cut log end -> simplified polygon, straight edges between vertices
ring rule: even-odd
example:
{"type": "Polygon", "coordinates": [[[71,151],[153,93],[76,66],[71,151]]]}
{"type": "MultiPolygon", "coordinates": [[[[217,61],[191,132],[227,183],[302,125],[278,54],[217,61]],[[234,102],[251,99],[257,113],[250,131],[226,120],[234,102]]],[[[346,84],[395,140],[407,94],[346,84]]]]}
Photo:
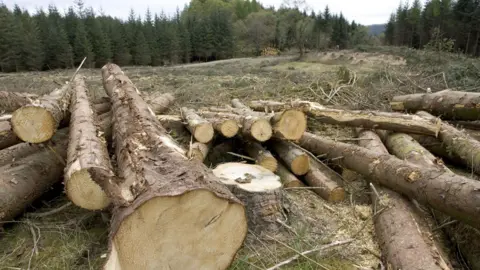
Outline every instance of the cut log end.
{"type": "Polygon", "coordinates": [[[274,128],[275,133],[278,134],[285,139],[290,140],[299,140],[307,129],[307,121],[304,113],[300,111],[296,110],[287,110],[279,116],[278,122],[275,123],[274,128]]]}
{"type": "Polygon", "coordinates": [[[90,174],[87,169],[83,169],[72,173],[68,181],[66,181],[65,188],[66,193],[70,200],[76,205],[82,208],[90,210],[100,210],[104,209],[110,205],[110,200],[106,194],[103,190],[98,184],[94,182],[90,174]]]}
{"type": "Polygon", "coordinates": [[[241,163],[225,163],[216,167],[213,171],[214,174],[221,179],[224,184],[229,185],[234,185],[244,190],[252,192],[264,192],[278,189],[282,187],[279,177],[268,170],[260,166],[241,163]]]}
{"type": "Polygon", "coordinates": [[[274,172],[277,170],[278,164],[277,160],[273,157],[270,157],[264,156],[260,160],[259,159],[257,164],[269,170],[270,171],[274,172]]]}
{"type": "Polygon", "coordinates": [[[124,220],[114,236],[109,258],[104,269],[108,270],[129,269],[196,269],[200,265],[206,269],[226,269],[231,263],[237,251],[243,243],[247,228],[245,221],[245,213],[242,205],[231,203],[214,195],[214,193],[204,190],[194,190],[180,196],[170,197],[156,197],[143,204],[124,220]],[[243,233],[231,233],[232,228],[243,233]]]}
{"type": "Polygon", "coordinates": [[[231,138],[235,136],[238,132],[239,131],[239,127],[236,121],[232,120],[224,120],[220,127],[220,131],[223,136],[227,138],[231,138]]]}
{"type": "Polygon", "coordinates": [[[198,160],[202,162],[205,160],[208,154],[210,149],[210,145],[205,144],[196,142],[190,148],[187,154],[188,157],[191,158],[198,160]]]}
{"type": "Polygon", "coordinates": [[[250,130],[252,137],[258,141],[263,142],[267,141],[272,137],[273,133],[271,124],[265,119],[259,119],[253,123],[250,130]]]}
{"type": "Polygon", "coordinates": [[[43,108],[39,107],[30,106],[26,106],[19,109],[14,112],[11,119],[12,127],[16,135],[22,140],[26,142],[35,143],[41,143],[50,140],[54,134],[56,130],[56,122],[52,114],[47,110],[43,108]]]}
{"type": "Polygon", "coordinates": [[[309,160],[309,158],[307,154],[303,154],[296,157],[295,158],[292,162],[291,165],[291,169],[293,173],[300,176],[308,173],[310,169],[309,160]]]}
{"type": "Polygon", "coordinates": [[[214,135],[214,131],[211,123],[204,123],[197,125],[195,128],[194,134],[193,134],[195,139],[199,142],[203,143],[207,143],[211,141],[212,140],[214,135]]]}
{"type": "Polygon", "coordinates": [[[341,187],[337,187],[331,191],[329,196],[328,199],[329,202],[341,202],[345,200],[345,189],[341,187]]]}

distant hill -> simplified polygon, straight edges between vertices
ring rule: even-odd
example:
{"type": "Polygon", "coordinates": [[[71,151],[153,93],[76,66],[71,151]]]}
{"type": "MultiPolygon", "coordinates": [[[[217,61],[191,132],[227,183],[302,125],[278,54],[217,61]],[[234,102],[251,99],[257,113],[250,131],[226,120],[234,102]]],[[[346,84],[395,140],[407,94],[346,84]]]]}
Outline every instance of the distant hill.
{"type": "Polygon", "coordinates": [[[386,27],[386,24],[376,24],[372,25],[369,25],[369,33],[372,35],[378,35],[384,32],[386,27]]]}

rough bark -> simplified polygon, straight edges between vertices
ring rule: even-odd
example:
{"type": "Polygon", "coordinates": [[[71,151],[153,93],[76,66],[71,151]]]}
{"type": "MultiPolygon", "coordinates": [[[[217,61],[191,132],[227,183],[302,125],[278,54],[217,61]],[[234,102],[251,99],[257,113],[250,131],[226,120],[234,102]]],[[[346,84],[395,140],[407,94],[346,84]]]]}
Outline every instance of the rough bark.
{"type": "Polygon", "coordinates": [[[334,203],[340,202],[345,199],[345,189],[339,185],[343,180],[331,169],[325,165],[315,160],[310,160],[310,171],[305,175],[304,179],[308,186],[313,187],[313,191],[326,201],[334,203]]]}
{"type": "MultiPolygon", "coordinates": [[[[276,109],[295,108],[301,110],[309,116],[314,118],[321,122],[328,124],[356,127],[371,129],[381,129],[399,132],[437,136],[440,128],[440,120],[431,121],[415,115],[410,115],[398,113],[394,113],[371,111],[361,111],[343,110],[328,108],[314,102],[302,101],[294,101],[289,103],[283,103],[275,102],[275,106],[270,107],[276,109]]],[[[265,108],[259,105],[265,105],[269,108],[265,101],[257,101],[250,104],[252,108],[262,110],[265,108]]]]}
{"type": "Polygon", "coordinates": [[[226,119],[230,119],[236,121],[237,123],[241,123],[241,134],[248,139],[250,139],[262,142],[268,141],[272,136],[273,133],[271,125],[267,119],[250,116],[241,115],[232,113],[218,112],[203,111],[199,111],[198,114],[208,119],[219,119],[217,118],[226,119]]]}
{"type": "MultiPolygon", "coordinates": [[[[54,184],[61,180],[65,165],[65,161],[67,156],[68,140],[68,128],[58,131],[48,143],[48,145],[39,144],[21,143],[0,151],[0,189],[0,221],[5,221],[10,220],[23,212],[25,208],[44,193],[54,184]]],[[[110,119],[103,120],[101,125],[104,130],[109,129],[111,123],[110,119]]]]}
{"type": "Polygon", "coordinates": [[[301,181],[285,167],[282,163],[278,163],[277,167],[277,171],[275,172],[280,178],[284,188],[286,188],[305,187],[305,186],[302,181],[301,181]]]}
{"type": "Polygon", "coordinates": [[[249,230],[253,231],[256,235],[261,235],[265,233],[275,233],[279,231],[281,227],[277,220],[282,220],[282,203],[281,183],[279,177],[268,170],[260,166],[240,163],[225,163],[216,167],[213,172],[246,206],[249,230]]]}
{"type": "Polygon", "coordinates": [[[183,119],[187,123],[187,127],[193,136],[197,141],[202,143],[206,143],[210,142],[213,138],[214,134],[214,130],[212,124],[203,118],[196,114],[194,110],[184,107],[181,110],[183,119]]]}
{"type": "MultiPolygon", "coordinates": [[[[379,196],[378,198],[374,192],[371,193],[373,204],[374,212],[378,213],[374,219],[375,230],[386,262],[393,269],[451,269],[443,256],[435,246],[431,238],[432,233],[423,220],[425,217],[420,216],[411,202],[397,193],[385,188],[378,184],[376,190],[379,196]]],[[[360,131],[358,137],[366,140],[360,140],[359,145],[378,153],[385,154],[389,153],[378,136],[373,131],[360,131]]],[[[387,139],[389,145],[394,142],[400,142],[399,138],[394,136],[391,140],[387,139]]],[[[403,152],[408,154],[405,156],[419,158],[407,150],[403,152]]]]}
{"type": "Polygon", "coordinates": [[[0,111],[9,112],[13,112],[18,109],[26,105],[30,104],[39,97],[38,96],[38,95],[20,92],[19,92],[0,91],[0,111]]]}
{"type": "Polygon", "coordinates": [[[249,141],[245,142],[244,148],[250,157],[254,158],[257,165],[259,165],[273,172],[277,170],[278,163],[276,159],[271,153],[270,151],[266,150],[263,146],[256,142],[247,142],[249,141]]]}
{"type": "Polygon", "coordinates": [[[74,88],[70,108],[71,118],[69,132],[69,142],[67,154],[67,165],[65,169],[65,190],[68,197],[74,204],[85,209],[94,210],[98,210],[106,208],[110,203],[110,199],[104,191],[102,187],[110,185],[110,181],[115,177],[108,152],[105,137],[97,125],[96,115],[90,103],[88,95],[88,91],[82,78],[78,77],[74,81],[74,88]]]}
{"type": "Polygon", "coordinates": [[[60,124],[60,122],[68,115],[68,108],[70,103],[71,89],[70,85],[67,84],[62,87],[53,91],[49,94],[41,97],[31,103],[16,110],[12,115],[11,123],[15,133],[22,141],[33,143],[39,143],[47,141],[52,138],[60,124]]]}
{"type": "Polygon", "coordinates": [[[0,121],[0,150],[4,149],[16,144],[20,143],[21,141],[15,134],[12,129],[11,124],[9,120],[5,121],[0,121]]]}
{"type": "MultiPolygon", "coordinates": [[[[480,142],[472,137],[467,133],[457,129],[454,127],[446,123],[442,123],[438,138],[443,142],[443,146],[450,152],[467,167],[472,169],[475,173],[480,173],[480,142]]],[[[421,111],[416,114],[430,120],[436,119],[435,117],[425,112],[421,111]]]]}
{"type": "Polygon", "coordinates": [[[145,98],[145,100],[149,105],[152,110],[155,114],[162,114],[166,112],[173,105],[175,101],[175,96],[171,93],[166,93],[156,96],[149,96],[145,98]]]}
{"type": "Polygon", "coordinates": [[[453,126],[457,127],[461,127],[467,129],[473,130],[480,131],[480,120],[476,120],[478,121],[446,121],[453,126]]]}
{"type": "Polygon", "coordinates": [[[277,113],[266,115],[256,112],[255,112],[237,99],[233,99],[232,102],[233,107],[238,109],[234,112],[245,115],[250,115],[260,117],[267,117],[272,125],[274,136],[281,139],[291,140],[295,141],[301,138],[307,127],[307,121],[305,116],[303,112],[298,110],[288,109],[284,111],[277,113]]]}
{"type": "Polygon", "coordinates": [[[293,145],[287,142],[279,140],[275,140],[271,143],[271,147],[283,161],[292,172],[296,175],[300,176],[304,175],[308,173],[310,169],[309,156],[303,151],[299,149],[293,145]]]}
{"type": "Polygon", "coordinates": [[[132,193],[132,198],[124,198],[124,207],[115,207],[113,214],[110,232],[110,247],[105,269],[194,269],[200,266],[210,269],[225,269],[230,265],[236,253],[244,241],[247,231],[245,211],[243,206],[208,168],[200,162],[188,160],[183,151],[166,132],[132,83],[115,64],[107,64],[102,69],[103,78],[106,91],[110,96],[113,104],[114,141],[119,175],[123,180],[121,186],[132,193]]]}
{"type": "Polygon", "coordinates": [[[301,146],[316,154],[326,154],[328,158],[336,158],[345,167],[372,179],[385,186],[440,211],[474,226],[480,227],[480,186],[480,182],[453,174],[428,168],[418,167],[387,154],[378,153],[358,146],[333,141],[329,139],[311,134],[306,132],[300,141],[301,146]]]}
{"type": "Polygon", "coordinates": [[[200,142],[196,142],[192,144],[187,154],[188,157],[191,158],[198,160],[198,161],[203,162],[206,158],[209,152],[212,145],[211,143],[207,144],[199,143],[200,142]]]}
{"type": "Polygon", "coordinates": [[[446,90],[434,93],[417,94],[398,96],[394,97],[390,104],[392,109],[396,111],[406,111],[411,112],[426,111],[435,115],[441,116],[442,119],[463,120],[479,120],[480,116],[478,112],[480,108],[480,94],[478,93],[446,90]]]}

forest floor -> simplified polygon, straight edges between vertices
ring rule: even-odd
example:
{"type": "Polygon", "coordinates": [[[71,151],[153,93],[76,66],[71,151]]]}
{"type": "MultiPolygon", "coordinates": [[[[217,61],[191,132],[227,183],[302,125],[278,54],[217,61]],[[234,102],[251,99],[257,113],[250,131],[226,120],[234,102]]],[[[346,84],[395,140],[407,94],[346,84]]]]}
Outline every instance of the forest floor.
{"type": "MultiPolygon", "coordinates": [[[[388,102],[394,95],[423,92],[429,87],[433,92],[449,88],[471,91],[480,90],[480,62],[460,55],[435,53],[396,48],[364,48],[354,51],[309,52],[302,60],[289,56],[234,59],[215,62],[165,67],[121,67],[141,91],[160,93],[171,92],[175,94],[177,102],[171,113],[177,113],[182,105],[194,108],[227,105],[233,97],[243,101],[270,99],[281,101],[300,99],[315,101],[335,107],[356,109],[389,110],[388,102]]],[[[339,204],[332,204],[324,201],[309,190],[288,190],[285,197],[286,219],[285,232],[279,235],[259,236],[251,234],[230,269],[266,269],[303,251],[331,242],[353,238],[354,242],[305,258],[301,258],[283,269],[380,269],[380,250],[374,234],[372,211],[368,188],[360,177],[344,177],[344,184],[348,192],[347,200],[339,204]]],[[[108,232],[108,214],[88,212],[71,205],[57,213],[41,217],[30,215],[56,209],[68,202],[60,183],[28,209],[26,214],[13,223],[6,224],[0,232],[0,269],[100,269],[106,255],[108,232]]],[[[40,94],[47,93],[69,78],[73,73],[72,69],[59,71],[0,74],[0,90],[28,92],[40,94]]],[[[354,137],[350,129],[316,123],[313,119],[309,119],[309,131],[338,139],[354,137]]],[[[80,74],[86,77],[86,83],[93,97],[106,96],[102,87],[100,69],[83,69],[80,74]]]]}

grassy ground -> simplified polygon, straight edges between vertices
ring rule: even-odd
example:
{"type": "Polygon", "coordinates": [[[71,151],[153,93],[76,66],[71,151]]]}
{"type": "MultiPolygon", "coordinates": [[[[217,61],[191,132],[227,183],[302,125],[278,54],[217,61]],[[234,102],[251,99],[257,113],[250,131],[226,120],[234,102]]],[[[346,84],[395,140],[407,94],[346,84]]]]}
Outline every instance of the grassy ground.
{"type": "MultiPolygon", "coordinates": [[[[156,93],[173,92],[177,98],[177,103],[170,113],[177,113],[182,106],[197,108],[207,106],[221,106],[229,103],[232,98],[238,98],[244,101],[259,99],[272,99],[283,101],[300,98],[342,108],[388,110],[388,102],[394,95],[421,92],[429,88],[435,91],[451,88],[472,91],[480,89],[479,61],[456,55],[441,55],[404,49],[380,48],[362,48],[356,51],[310,52],[301,62],[290,56],[237,59],[208,63],[170,67],[123,67],[125,72],[141,91],[156,93]]],[[[255,235],[251,234],[230,269],[265,269],[296,254],[330,242],[354,238],[354,242],[300,259],[283,269],[378,269],[380,252],[374,234],[368,190],[360,178],[346,178],[344,184],[348,192],[348,199],[340,204],[331,204],[322,200],[309,190],[290,190],[286,192],[284,230],[277,235],[255,235]]],[[[91,213],[70,205],[61,212],[41,218],[25,215],[14,223],[6,224],[0,235],[0,269],[100,269],[107,249],[108,223],[106,213],[91,213]]],[[[69,78],[73,74],[72,70],[7,74],[0,74],[0,90],[47,93],[69,78]]],[[[61,183],[34,205],[28,212],[45,212],[65,205],[68,201],[61,193],[61,183]]],[[[332,126],[323,125],[310,118],[309,131],[336,138],[348,138],[353,136],[351,130],[332,126]]],[[[94,97],[105,96],[101,83],[100,70],[82,70],[81,75],[85,76],[88,87],[94,97]]]]}

